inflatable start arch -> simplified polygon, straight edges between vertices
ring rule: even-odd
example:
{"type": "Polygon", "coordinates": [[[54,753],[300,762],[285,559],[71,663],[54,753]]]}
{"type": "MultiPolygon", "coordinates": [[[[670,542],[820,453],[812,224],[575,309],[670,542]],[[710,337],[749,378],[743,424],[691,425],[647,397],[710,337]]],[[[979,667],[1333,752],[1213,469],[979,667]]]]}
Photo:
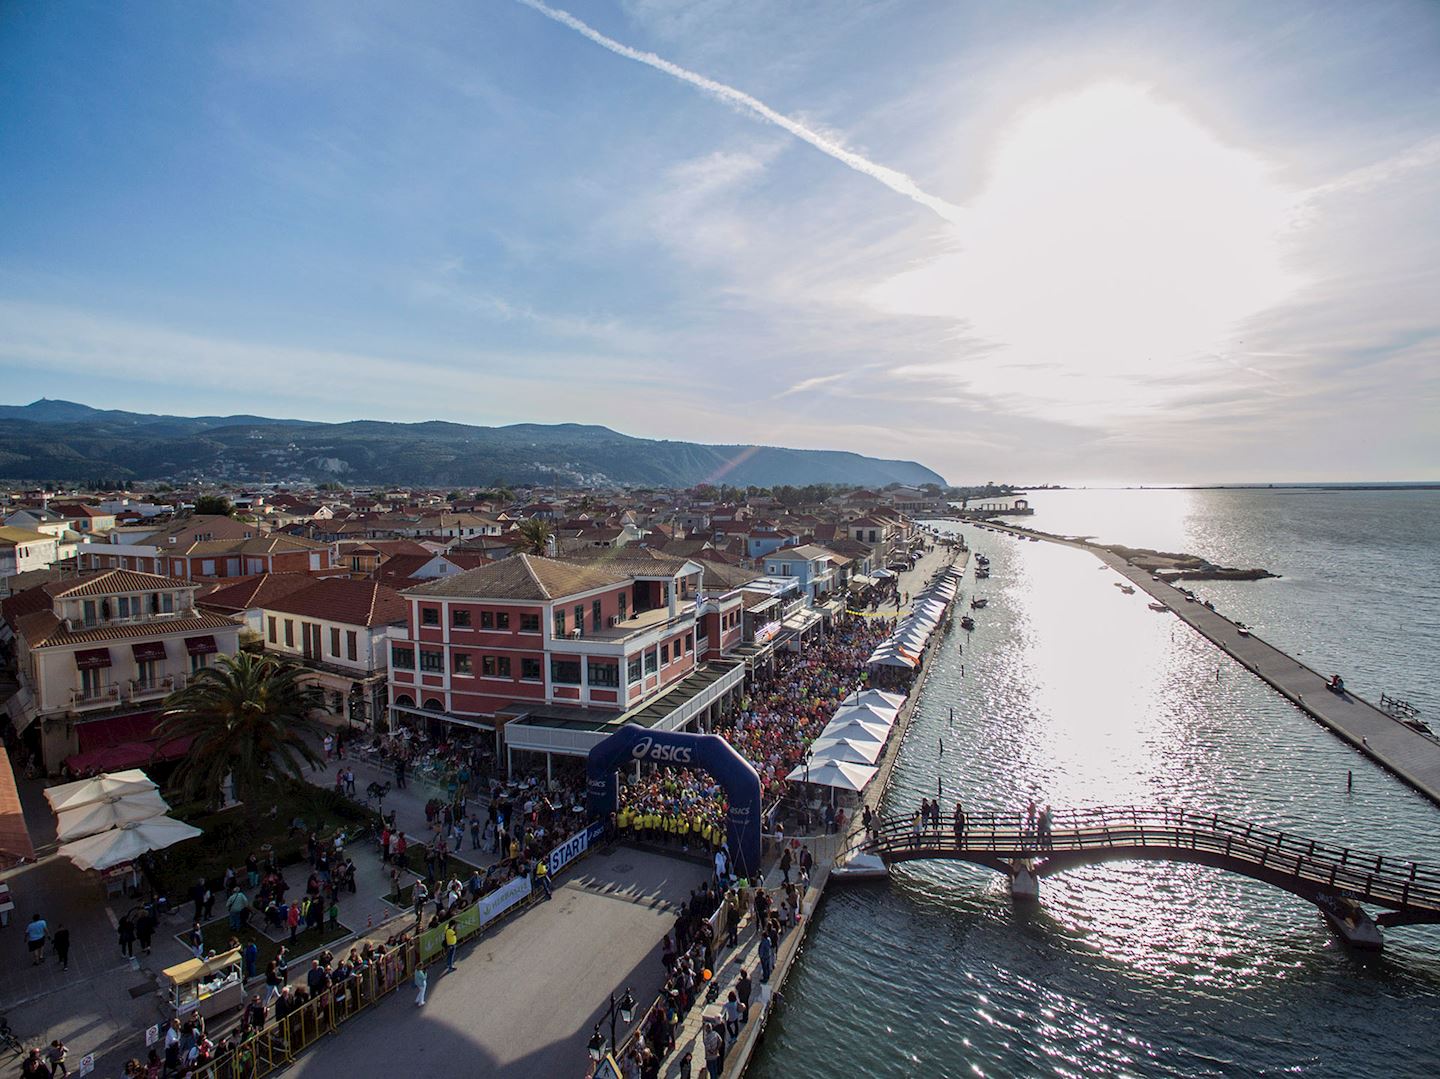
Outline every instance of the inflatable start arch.
{"type": "Polygon", "coordinates": [[[618,768],[636,761],[671,767],[704,769],[725,789],[729,806],[727,816],[727,842],[738,875],[756,876],[760,869],[762,800],[760,779],[754,768],[725,740],[714,734],[654,731],[630,723],[591,749],[587,758],[588,807],[592,815],[603,820],[618,809],[618,768]]]}

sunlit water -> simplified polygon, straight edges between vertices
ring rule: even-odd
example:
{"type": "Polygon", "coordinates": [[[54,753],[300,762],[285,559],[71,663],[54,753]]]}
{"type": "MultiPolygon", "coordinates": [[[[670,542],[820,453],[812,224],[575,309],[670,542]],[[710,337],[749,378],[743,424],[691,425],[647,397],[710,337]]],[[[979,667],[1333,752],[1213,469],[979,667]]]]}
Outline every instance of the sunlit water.
{"type": "MultiPolygon", "coordinates": [[[[1116,862],[1045,879],[1038,909],[1016,909],[1001,878],[986,869],[922,861],[897,868],[889,883],[831,888],[752,1074],[764,1077],[842,1073],[883,1076],[1178,1075],[1434,1076],[1440,1073],[1440,928],[1390,929],[1382,957],[1361,958],[1336,942],[1310,904],[1256,882],[1203,867],[1116,862]]],[[[1124,596],[1090,554],[1054,545],[1011,540],[969,529],[970,542],[993,559],[991,580],[965,584],[992,599],[969,639],[957,629],[935,662],[884,808],[908,813],[939,786],[948,805],[1015,810],[1031,799],[1057,806],[1162,802],[1247,818],[1327,841],[1440,864],[1440,810],[1364,761],[1172,617],[1149,612],[1143,595],[1124,596]]],[[[1172,546],[1154,535],[1125,538],[1136,546],[1172,546]]],[[[1225,560],[1227,552],[1212,546],[1199,551],[1225,560]]]]}

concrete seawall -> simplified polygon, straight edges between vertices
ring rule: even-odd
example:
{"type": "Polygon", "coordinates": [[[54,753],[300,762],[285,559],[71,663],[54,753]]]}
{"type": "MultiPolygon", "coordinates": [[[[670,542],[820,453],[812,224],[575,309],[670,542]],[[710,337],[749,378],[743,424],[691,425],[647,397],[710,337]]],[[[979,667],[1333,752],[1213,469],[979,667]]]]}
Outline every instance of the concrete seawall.
{"type": "Polygon", "coordinates": [[[1336,694],[1327,689],[1328,678],[1255,635],[1242,636],[1236,623],[1186,596],[1172,584],[1153,579],[1149,571],[1133,566],[1111,551],[1077,540],[991,523],[985,527],[1018,537],[1039,539],[1088,551],[1152,597],[1165,605],[1177,616],[1321,724],[1432,801],[1440,805],[1440,744],[1352,693],[1336,694]]]}

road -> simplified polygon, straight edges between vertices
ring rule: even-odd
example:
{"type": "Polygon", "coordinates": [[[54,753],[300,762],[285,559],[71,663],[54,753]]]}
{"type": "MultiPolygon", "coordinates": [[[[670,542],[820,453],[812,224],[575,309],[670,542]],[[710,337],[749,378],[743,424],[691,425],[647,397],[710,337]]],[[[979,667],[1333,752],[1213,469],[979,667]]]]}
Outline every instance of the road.
{"type": "Polygon", "coordinates": [[[610,993],[631,987],[642,1011],[654,1000],[663,980],[659,944],[674,922],[678,907],[708,874],[700,864],[619,846],[584,861],[564,875],[552,901],[538,905],[461,949],[457,972],[444,976],[441,964],[431,967],[429,1000],[422,1010],[413,1006],[414,991],[403,988],[304,1054],[285,1074],[313,1077],[441,1074],[496,1077],[582,1076],[588,1063],[586,1045],[593,1027],[608,1007],[610,993]]]}

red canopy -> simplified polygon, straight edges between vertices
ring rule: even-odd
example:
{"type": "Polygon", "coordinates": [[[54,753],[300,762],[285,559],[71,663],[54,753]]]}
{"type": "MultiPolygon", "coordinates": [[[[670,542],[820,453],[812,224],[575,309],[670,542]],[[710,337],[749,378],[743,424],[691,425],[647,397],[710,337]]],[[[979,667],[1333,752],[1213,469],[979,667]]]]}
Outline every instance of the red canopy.
{"type": "Polygon", "coordinates": [[[177,759],[188,751],[192,738],[187,736],[173,739],[163,743],[149,742],[128,742],[89,752],[76,754],[65,759],[64,763],[74,774],[82,776],[132,768],[156,762],[177,759]]]}
{"type": "Polygon", "coordinates": [[[106,668],[112,666],[109,648],[79,650],[75,654],[76,665],[79,670],[106,668]]]}

